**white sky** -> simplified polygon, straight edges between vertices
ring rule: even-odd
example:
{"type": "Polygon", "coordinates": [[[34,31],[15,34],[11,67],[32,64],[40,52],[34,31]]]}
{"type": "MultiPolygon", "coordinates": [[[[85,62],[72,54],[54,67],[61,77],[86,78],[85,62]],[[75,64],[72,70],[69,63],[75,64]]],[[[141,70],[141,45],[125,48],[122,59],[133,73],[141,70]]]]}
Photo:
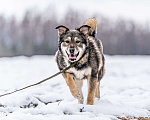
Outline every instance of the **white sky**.
{"type": "Polygon", "coordinates": [[[2,14],[6,16],[6,17],[10,17],[13,15],[17,16],[18,20],[19,19],[22,17],[25,10],[31,8],[35,8],[38,10],[42,10],[46,9],[49,5],[54,6],[55,6],[57,12],[62,15],[68,7],[73,7],[78,10],[83,11],[87,11],[90,15],[96,13],[94,12],[99,12],[106,16],[113,18],[115,18],[119,16],[121,16],[127,19],[132,19],[138,22],[144,23],[145,22],[150,21],[150,0],[54,0],[56,1],[52,0],[0,0],[0,14],[2,14]]]}

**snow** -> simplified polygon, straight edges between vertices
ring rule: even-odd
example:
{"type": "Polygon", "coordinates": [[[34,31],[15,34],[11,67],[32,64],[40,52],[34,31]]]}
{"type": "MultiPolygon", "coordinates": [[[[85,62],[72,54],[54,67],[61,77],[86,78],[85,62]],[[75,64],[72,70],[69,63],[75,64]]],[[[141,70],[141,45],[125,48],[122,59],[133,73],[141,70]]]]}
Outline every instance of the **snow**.
{"type": "MultiPolygon", "coordinates": [[[[106,120],[117,119],[117,117],[150,117],[150,76],[150,56],[106,56],[106,73],[104,77],[101,82],[100,88],[101,94],[100,100],[96,98],[94,105],[86,105],[87,89],[87,82],[85,79],[83,87],[83,92],[85,100],[83,105],[78,103],[78,101],[72,96],[66,83],[62,76],[60,75],[56,77],[37,86],[6,96],[0,98],[0,120],[51,120],[84,120],[82,119],[91,120],[106,120]]],[[[56,64],[54,56],[34,56],[30,58],[22,56],[18,57],[8,58],[0,58],[0,94],[2,94],[13,91],[26,86],[32,84],[36,83],[58,72],[59,71],[56,64]]]]}

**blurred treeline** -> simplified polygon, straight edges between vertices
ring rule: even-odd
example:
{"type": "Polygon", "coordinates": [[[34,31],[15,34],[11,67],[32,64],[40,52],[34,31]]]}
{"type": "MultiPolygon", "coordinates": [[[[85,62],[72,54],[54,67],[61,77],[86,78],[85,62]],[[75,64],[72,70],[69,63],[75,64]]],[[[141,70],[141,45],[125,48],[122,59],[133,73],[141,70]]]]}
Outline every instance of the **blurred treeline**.
{"type": "MultiPolygon", "coordinates": [[[[37,55],[52,55],[56,53],[57,47],[57,43],[58,37],[57,30],[54,29],[58,25],[63,24],[73,29],[80,26],[87,19],[91,17],[87,13],[82,11],[82,13],[74,10],[70,8],[63,16],[59,17],[58,16],[55,11],[51,9],[48,9],[43,12],[35,12],[31,10],[26,11],[22,20],[17,20],[14,16],[10,18],[6,18],[2,15],[0,15],[0,56],[11,56],[24,55],[28,56],[37,55]]],[[[104,49],[104,54],[117,55],[115,54],[124,55],[131,55],[129,54],[136,55],[138,54],[143,55],[150,54],[150,30],[149,23],[142,24],[138,24],[131,20],[127,20],[120,18],[113,20],[102,15],[97,13],[93,15],[97,20],[98,24],[98,29],[97,38],[101,39],[103,43],[104,49]]]]}

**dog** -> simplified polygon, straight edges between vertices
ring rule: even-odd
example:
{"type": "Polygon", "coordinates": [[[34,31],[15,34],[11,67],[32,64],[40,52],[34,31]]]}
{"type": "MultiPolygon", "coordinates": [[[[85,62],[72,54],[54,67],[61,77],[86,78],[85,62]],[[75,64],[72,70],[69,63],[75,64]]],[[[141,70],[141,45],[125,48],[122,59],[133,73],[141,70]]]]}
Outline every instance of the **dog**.
{"type": "Polygon", "coordinates": [[[83,93],[82,95],[82,90],[83,80],[86,79],[88,80],[88,89],[87,104],[89,105],[93,105],[94,103],[94,99],[95,97],[100,98],[100,87],[99,89],[100,84],[100,80],[101,80],[105,72],[104,63],[103,46],[101,40],[100,40],[95,37],[97,32],[97,22],[95,18],[91,18],[86,21],[81,27],[77,28],[74,30],[69,30],[66,26],[62,25],[57,26],[56,29],[58,29],[58,50],[56,53],[56,60],[59,70],[62,70],[77,61],[78,61],[74,66],[62,74],[65,79],[67,84],[69,87],[71,93],[74,97],[78,99],[78,104],[83,104],[84,100],[83,93]]]}

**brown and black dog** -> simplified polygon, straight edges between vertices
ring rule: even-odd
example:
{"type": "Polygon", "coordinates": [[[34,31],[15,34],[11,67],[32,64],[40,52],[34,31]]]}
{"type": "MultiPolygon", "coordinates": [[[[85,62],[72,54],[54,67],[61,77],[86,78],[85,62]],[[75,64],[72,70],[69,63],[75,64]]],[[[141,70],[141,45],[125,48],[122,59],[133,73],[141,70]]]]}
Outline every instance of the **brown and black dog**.
{"type": "Polygon", "coordinates": [[[62,25],[61,25],[55,28],[58,29],[59,40],[58,38],[58,50],[56,54],[56,61],[58,66],[60,70],[62,70],[78,60],[77,64],[73,67],[66,71],[63,75],[70,90],[73,96],[78,99],[78,103],[83,104],[84,100],[84,98],[82,92],[83,79],[87,79],[88,81],[88,89],[87,104],[92,105],[94,104],[94,98],[96,97],[100,98],[100,90],[99,85],[100,87],[100,81],[103,76],[105,71],[104,66],[103,46],[101,41],[95,37],[97,30],[97,23],[96,21],[93,17],[92,19],[88,19],[82,26],[74,30],[69,30],[66,26],[62,25]]]}

